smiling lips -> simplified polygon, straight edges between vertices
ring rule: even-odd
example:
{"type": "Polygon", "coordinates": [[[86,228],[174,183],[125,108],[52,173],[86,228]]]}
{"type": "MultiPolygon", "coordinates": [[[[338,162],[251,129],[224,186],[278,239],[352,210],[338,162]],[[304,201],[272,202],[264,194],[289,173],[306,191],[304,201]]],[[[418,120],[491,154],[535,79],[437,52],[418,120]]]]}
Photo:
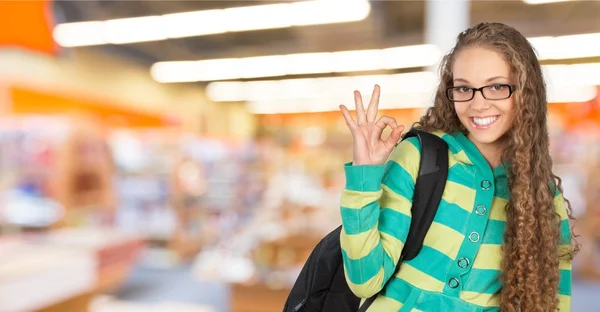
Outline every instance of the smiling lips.
{"type": "Polygon", "coordinates": [[[469,118],[471,122],[473,127],[477,129],[487,129],[499,119],[499,115],[495,115],[497,116],[477,117],[471,117],[469,118]]]}

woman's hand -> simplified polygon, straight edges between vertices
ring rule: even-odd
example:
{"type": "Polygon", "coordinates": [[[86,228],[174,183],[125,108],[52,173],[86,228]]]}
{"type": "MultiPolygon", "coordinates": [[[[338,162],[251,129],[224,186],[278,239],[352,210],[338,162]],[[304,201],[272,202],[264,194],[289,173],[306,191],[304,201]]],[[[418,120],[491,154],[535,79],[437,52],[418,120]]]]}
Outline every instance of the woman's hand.
{"type": "Polygon", "coordinates": [[[366,113],[363,104],[360,92],[354,91],[356,114],[357,121],[354,120],[346,106],[340,104],[340,109],[351,132],[353,137],[353,165],[379,165],[384,164],[401,137],[404,126],[398,126],[394,118],[387,116],[382,116],[376,121],[378,110],[380,91],[380,87],[376,84],[368,107],[366,113]],[[392,127],[392,132],[385,141],[381,138],[383,130],[388,126],[392,127]]]}

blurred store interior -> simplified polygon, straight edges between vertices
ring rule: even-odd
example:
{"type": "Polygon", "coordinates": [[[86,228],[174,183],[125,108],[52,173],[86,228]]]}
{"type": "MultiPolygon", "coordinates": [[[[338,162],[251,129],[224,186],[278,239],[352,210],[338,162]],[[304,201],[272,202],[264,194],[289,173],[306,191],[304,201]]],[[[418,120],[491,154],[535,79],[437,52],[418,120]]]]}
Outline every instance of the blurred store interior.
{"type": "Polygon", "coordinates": [[[394,1],[338,0],[298,1],[123,1],[117,0],[45,1],[0,1],[0,312],[229,312],[281,312],[285,298],[308,254],[321,237],[339,225],[339,196],[344,185],[343,164],[352,159],[351,138],[337,107],[341,104],[353,105],[352,91],[358,89],[368,94],[375,83],[382,85],[381,109],[408,127],[431,105],[439,58],[450,49],[457,34],[478,21],[498,21],[514,26],[530,39],[543,63],[548,86],[552,156],[578,221],[575,228],[583,247],[574,264],[573,311],[599,311],[600,279],[600,1],[466,1],[462,0],[394,1]]]}

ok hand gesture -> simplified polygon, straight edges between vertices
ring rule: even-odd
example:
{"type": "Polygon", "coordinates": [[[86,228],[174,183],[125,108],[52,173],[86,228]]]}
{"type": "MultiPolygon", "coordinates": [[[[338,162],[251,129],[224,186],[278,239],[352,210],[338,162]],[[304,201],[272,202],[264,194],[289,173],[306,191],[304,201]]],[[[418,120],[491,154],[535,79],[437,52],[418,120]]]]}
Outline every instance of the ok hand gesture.
{"type": "Polygon", "coordinates": [[[353,137],[353,165],[380,165],[385,163],[397,143],[400,139],[405,126],[398,126],[394,118],[387,116],[382,116],[376,121],[378,110],[380,91],[380,87],[376,84],[366,113],[363,105],[361,93],[357,91],[354,92],[356,112],[356,122],[345,105],[340,105],[340,109],[351,132],[353,137]],[[383,131],[388,125],[393,129],[387,140],[383,140],[381,137],[383,131]]]}

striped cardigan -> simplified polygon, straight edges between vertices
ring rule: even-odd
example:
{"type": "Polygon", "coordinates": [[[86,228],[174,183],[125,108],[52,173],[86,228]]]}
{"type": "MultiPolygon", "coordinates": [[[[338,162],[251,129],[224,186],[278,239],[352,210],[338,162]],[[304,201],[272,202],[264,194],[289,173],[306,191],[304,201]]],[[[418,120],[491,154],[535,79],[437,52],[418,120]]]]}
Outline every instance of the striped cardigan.
{"type": "MultiPolygon", "coordinates": [[[[411,204],[420,158],[420,145],[418,139],[410,138],[400,143],[385,165],[361,166],[345,165],[346,186],[341,199],[341,213],[343,228],[340,239],[346,278],[351,289],[359,297],[366,298],[378,293],[389,279],[389,283],[367,311],[450,311],[454,312],[473,311],[499,311],[501,246],[506,224],[506,205],[510,195],[507,176],[504,166],[492,169],[473,143],[461,133],[446,134],[435,132],[449,144],[449,170],[447,182],[438,211],[425,239],[423,248],[417,257],[403,263],[398,273],[392,277],[407,235],[411,219],[411,204]]],[[[560,311],[570,311],[571,279],[571,260],[563,259],[560,263],[560,278],[559,291],[560,311]]],[[[554,202],[556,211],[560,216],[560,244],[565,248],[570,248],[571,237],[564,199],[557,191],[554,202]]]]}

